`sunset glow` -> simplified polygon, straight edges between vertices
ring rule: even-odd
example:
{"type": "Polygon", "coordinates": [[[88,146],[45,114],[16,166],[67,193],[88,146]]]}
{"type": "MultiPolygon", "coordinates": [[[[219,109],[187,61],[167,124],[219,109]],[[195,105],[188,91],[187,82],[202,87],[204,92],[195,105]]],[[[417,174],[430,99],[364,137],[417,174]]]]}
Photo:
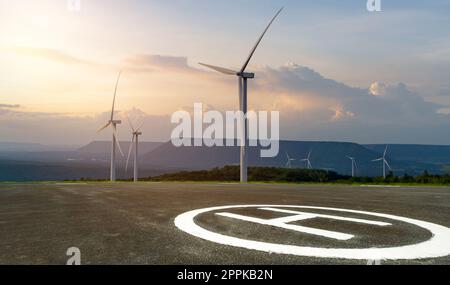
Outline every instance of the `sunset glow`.
{"type": "MultiPolygon", "coordinates": [[[[134,109],[151,116],[166,116],[196,102],[202,102],[222,111],[237,109],[236,81],[205,70],[197,62],[212,62],[231,68],[237,68],[245,57],[260,30],[279,4],[264,0],[256,10],[249,10],[250,3],[244,3],[242,10],[237,10],[227,1],[136,1],[126,5],[121,1],[81,1],[81,11],[70,11],[63,0],[13,1],[0,0],[0,77],[0,105],[20,105],[2,116],[1,121],[34,113],[44,116],[48,114],[73,118],[97,118],[109,110],[116,74],[123,70],[118,96],[118,111],[124,113],[134,109]],[[250,19],[245,27],[239,27],[234,20],[241,14],[249,14],[250,19]],[[204,17],[198,17],[199,9],[207,12],[204,17]],[[230,17],[220,17],[225,10],[230,17]]],[[[391,91],[398,89],[388,87],[402,83],[419,104],[431,109],[440,122],[450,102],[448,81],[443,74],[450,71],[448,56],[450,41],[448,16],[440,13],[439,5],[429,5],[428,10],[423,10],[420,4],[410,5],[408,9],[393,5],[388,12],[378,15],[367,13],[364,6],[351,5],[344,1],[342,7],[318,7],[313,4],[301,4],[296,1],[284,1],[288,10],[265,41],[264,48],[258,51],[250,67],[257,75],[249,99],[253,109],[278,109],[285,117],[304,122],[354,122],[359,125],[363,120],[381,127],[381,122],[369,118],[357,101],[373,100],[368,97],[350,101],[345,97],[351,93],[379,95],[373,88],[383,86],[391,91]],[[432,11],[434,20],[426,23],[412,36],[410,26],[429,18],[432,11]],[[412,49],[408,41],[422,42],[412,49]],[[338,87],[330,90],[330,82],[338,87]]],[[[296,129],[287,128],[281,135],[287,137],[307,137],[311,127],[300,126],[296,129]]],[[[381,100],[395,100],[397,95],[378,96],[381,100]]],[[[8,135],[3,140],[16,140],[16,136],[8,135]]],[[[91,138],[83,135],[80,144],[91,138]]],[[[397,123],[407,123],[407,115],[397,123]]],[[[166,138],[167,134],[160,133],[155,137],[166,138]]]]}

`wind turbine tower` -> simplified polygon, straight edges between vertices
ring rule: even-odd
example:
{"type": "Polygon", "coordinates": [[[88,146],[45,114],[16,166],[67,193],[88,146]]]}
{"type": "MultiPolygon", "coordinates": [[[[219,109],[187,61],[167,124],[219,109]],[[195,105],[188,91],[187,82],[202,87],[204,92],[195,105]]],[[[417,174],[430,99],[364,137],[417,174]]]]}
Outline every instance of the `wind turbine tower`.
{"type": "Polygon", "coordinates": [[[126,165],[126,172],[128,169],[129,161],[133,147],[134,145],[134,171],[133,180],[134,182],[138,182],[138,154],[139,138],[142,134],[141,127],[135,129],[132,124],[130,120],[128,119],[132,132],[132,138],[129,149],[126,165]]]}
{"type": "Polygon", "coordinates": [[[296,160],[296,159],[290,157],[288,153],[286,152],[287,159],[286,168],[287,168],[291,169],[292,167],[292,162],[296,160]]]}
{"type": "Polygon", "coordinates": [[[311,153],[312,155],[312,149],[308,154],[307,158],[303,159],[302,159],[299,161],[306,162],[306,165],[307,169],[312,169],[312,165],[310,161],[311,153]]]}
{"type": "Polygon", "coordinates": [[[356,169],[357,165],[356,164],[356,159],[353,157],[347,156],[347,158],[351,160],[352,173],[352,177],[355,177],[356,173],[356,169]]]}

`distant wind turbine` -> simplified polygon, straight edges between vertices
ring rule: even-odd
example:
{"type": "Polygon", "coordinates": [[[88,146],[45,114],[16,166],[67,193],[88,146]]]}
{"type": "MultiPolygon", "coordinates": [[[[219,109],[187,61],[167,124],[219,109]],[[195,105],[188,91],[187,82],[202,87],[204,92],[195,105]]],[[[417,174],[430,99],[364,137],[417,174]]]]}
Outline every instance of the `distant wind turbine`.
{"type": "Polygon", "coordinates": [[[297,160],[292,158],[291,158],[287,152],[286,153],[287,159],[286,168],[290,168],[288,169],[292,168],[292,163],[290,162],[297,160]]]}
{"type": "Polygon", "coordinates": [[[255,45],[251,51],[248,57],[239,71],[232,70],[225,68],[202,63],[199,64],[216,71],[227,75],[231,75],[238,76],[239,94],[239,99],[240,111],[242,111],[244,115],[244,119],[241,132],[242,134],[242,140],[240,154],[240,180],[243,184],[247,182],[247,168],[248,160],[247,156],[248,134],[247,117],[246,119],[247,109],[247,80],[255,77],[255,73],[249,73],[245,72],[246,69],[258,46],[269,28],[283,9],[282,7],[275,15],[270,22],[262,34],[258,39],[255,45]]]}
{"type": "Polygon", "coordinates": [[[302,159],[299,161],[306,162],[306,165],[307,169],[312,169],[312,165],[310,161],[310,156],[311,158],[312,149],[308,154],[307,158],[303,159],[302,159]]]}
{"type": "Polygon", "coordinates": [[[121,72],[120,71],[116,82],[114,94],[111,114],[110,119],[107,124],[97,131],[97,133],[98,133],[110,126],[112,126],[113,138],[112,136],[111,156],[110,177],[110,181],[113,182],[116,180],[116,165],[115,161],[116,157],[116,145],[123,157],[123,153],[118,139],[117,126],[118,124],[122,124],[120,120],[114,120],[115,103],[116,99],[117,90],[119,81],[121,76],[121,72]]]}
{"type": "Polygon", "coordinates": [[[386,147],[382,157],[371,161],[374,161],[372,162],[382,161],[383,167],[383,178],[386,178],[386,166],[390,169],[388,170],[392,170],[392,169],[389,164],[387,160],[386,161],[386,156],[388,148],[388,145],[386,145],[386,147]]]}
{"type": "Polygon", "coordinates": [[[139,140],[139,136],[142,135],[141,126],[139,128],[135,129],[130,120],[127,118],[131,129],[132,131],[132,139],[129,148],[128,155],[126,163],[126,172],[128,171],[128,167],[129,161],[133,147],[134,144],[134,173],[133,177],[134,177],[133,181],[138,183],[138,152],[139,140]]]}
{"type": "Polygon", "coordinates": [[[354,157],[346,156],[347,158],[351,160],[352,173],[352,177],[355,177],[356,173],[356,166],[357,168],[356,159],[354,157]]]}

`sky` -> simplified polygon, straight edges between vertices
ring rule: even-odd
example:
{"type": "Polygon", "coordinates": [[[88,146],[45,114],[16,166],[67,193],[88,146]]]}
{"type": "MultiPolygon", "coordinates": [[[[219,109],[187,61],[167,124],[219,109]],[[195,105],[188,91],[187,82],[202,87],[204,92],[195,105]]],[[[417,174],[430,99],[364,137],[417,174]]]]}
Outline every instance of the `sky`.
{"type": "Polygon", "coordinates": [[[117,97],[117,117],[125,120],[119,129],[121,140],[131,137],[125,119],[128,115],[135,124],[143,122],[144,140],[167,140],[174,126],[170,122],[171,113],[180,110],[189,110],[196,101],[219,111],[236,110],[238,106],[236,78],[223,76],[202,68],[197,62],[204,62],[229,68],[240,68],[259,34],[280,6],[286,7],[264,39],[248,68],[257,75],[249,85],[249,105],[252,110],[280,111],[281,139],[348,141],[363,143],[389,143],[450,144],[450,0],[420,1],[381,1],[382,12],[370,13],[366,8],[366,0],[325,1],[271,0],[81,0],[81,10],[68,9],[67,0],[0,0],[0,141],[80,145],[96,140],[109,138],[109,132],[96,134],[96,130],[107,122],[117,73],[123,70],[117,97]]]}

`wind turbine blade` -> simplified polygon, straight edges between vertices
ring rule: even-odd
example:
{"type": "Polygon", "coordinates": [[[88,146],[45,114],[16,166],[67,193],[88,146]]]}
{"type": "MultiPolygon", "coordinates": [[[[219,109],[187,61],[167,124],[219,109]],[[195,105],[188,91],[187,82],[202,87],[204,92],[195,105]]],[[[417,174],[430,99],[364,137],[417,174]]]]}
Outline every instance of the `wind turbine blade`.
{"type": "Polygon", "coordinates": [[[118,75],[115,87],[114,95],[113,100],[111,116],[111,121],[113,120],[115,107],[116,96],[119,82],[121,75],[122,71],[120,71],[118,75]]]}
{"type": "Polygon", "coordinates": [[[389,170],[393,170],[392,169],[387,160],[384,159],[384,163],[388,166],[389,170]]]}
{"type": "Polygon", "coordinates": [[[379,158],[379,159],[372,160],[372,162],[375,162],[383,160],[383,158],[379,158]]]}
{"type": "Polygon", "coordinates": [[[134,127],[131,121],[127,115],[126,117],[127,121],[129,125],[132,130],[133,134],[135,131],[134,127]]]}
{"type": "Polygon", "coordinates": [[[240,72],[241,73],[245,72],[245,70],[247,67],[251,59],[260,43],[266,33],[272,24],[284,8],[284,7],[277,12],[268,25],[261,35],[258,39],[255,45],[251,51],[247,59],[241,69],[240,72]]]}
{"type": "Polygon", "coordinates": [[[137,131],[141,131],[142,128],[145,122],[145,120],[144,118],[140,124],[139,124],[137,129],[135,130],[137,131]]]}
{"type": "Polygon", "coordinates": [[[135,135],[133,134],[131,142],[129,148],[129,150],[127,158],[125,171],[127,172],[129,161],[133,147],[134,143],[135,135]]]}
{"type": "Polygon", "coordinates": [[[384,158],[386,156],[388,148],[388,145],[387,144],[383,155],[384,158]]]}
{"type": "Polygon", "coordinates": [[[221,67],[210,65],[202,63],[198,63],[201,65],[213,70],[217,71],[217,72],[229,75],[237,75],[238,72],[234,71],[233,70],[221,67]]]}
{"type": "Polygon", "coordinates": [[[121,148],[120,143],[118,139],[118,135],[117,130],[113,128],[114,136],[114,138],[115,140],[120,153],[121,153],[121,154],[123,158],[124,154],[121,148]]]}
{"type": "Polygon", "coordinates": [[[108,123],[97,131],[97,133],[99,133],[105,129],[112,124],[110,123],[112,122],[108,122],[108,123]]]}
{"type": "Polygon", "coordinates": [[[312,151],[311,149],[308,155],[308,159],[309,161],[312,151]]]}
{"type": "Polygon", "coordinates": [[[286,153],[287,159],[290,160],[290,158],[287,152],[286,153]]]}

